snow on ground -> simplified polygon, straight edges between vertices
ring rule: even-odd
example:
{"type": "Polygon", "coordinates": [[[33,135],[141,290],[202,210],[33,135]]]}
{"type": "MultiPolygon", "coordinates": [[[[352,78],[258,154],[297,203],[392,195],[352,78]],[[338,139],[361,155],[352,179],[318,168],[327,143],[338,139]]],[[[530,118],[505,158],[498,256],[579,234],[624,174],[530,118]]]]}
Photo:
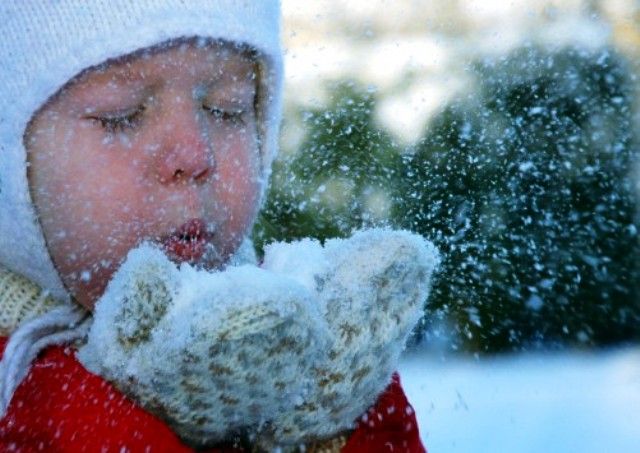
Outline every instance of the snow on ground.
{"type": "Polygon", "coordinates": [[[583,452],[640,452],[640,348],[595,354],[569,353],[520,355],[493,359],[473,359],[451,358],[440,360],[432,355],[412,353],[404,357],[400,369],[404,388],[416,411],[423,441],[430,453],[453,452],[583,452]]]}

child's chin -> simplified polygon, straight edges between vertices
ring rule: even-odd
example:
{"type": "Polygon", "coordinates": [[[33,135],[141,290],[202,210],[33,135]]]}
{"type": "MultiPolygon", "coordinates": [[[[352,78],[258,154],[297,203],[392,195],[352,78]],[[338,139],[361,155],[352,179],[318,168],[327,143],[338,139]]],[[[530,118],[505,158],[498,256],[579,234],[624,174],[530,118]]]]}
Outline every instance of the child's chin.
{"type": "Polygon", "coordinates": [[[192,265],[208,270],[216,270],[222,268],[226,264],[229,259],[228,255],[227,257],[223,256],[215,245],[209,242],[205,244],[205,249],[202,258],[192,265]]]}

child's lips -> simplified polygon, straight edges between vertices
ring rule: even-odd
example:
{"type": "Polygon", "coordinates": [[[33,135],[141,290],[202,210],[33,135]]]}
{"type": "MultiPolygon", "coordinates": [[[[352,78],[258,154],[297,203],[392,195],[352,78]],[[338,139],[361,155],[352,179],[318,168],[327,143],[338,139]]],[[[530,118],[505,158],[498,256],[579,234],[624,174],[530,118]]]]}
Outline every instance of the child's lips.
{"type": "Polygon", "coordinates": [[[203,256],[211,236],[207,231],[205,222],[200,219],[192,219],[185,223],[168,236],[162,239],[161,243],[167,253],[177,260],[184,262],[194,262],[200,260],[203,256]]]}

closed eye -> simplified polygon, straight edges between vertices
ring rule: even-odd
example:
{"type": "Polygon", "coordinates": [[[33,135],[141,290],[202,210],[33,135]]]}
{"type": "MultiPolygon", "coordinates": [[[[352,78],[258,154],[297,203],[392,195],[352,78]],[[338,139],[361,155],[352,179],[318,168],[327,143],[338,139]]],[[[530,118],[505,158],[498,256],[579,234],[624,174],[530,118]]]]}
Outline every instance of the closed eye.
{"type": "Polygon", "coordinates": [[[145,109],[145,105],[141,105],[133,109],[123,112],[106,113],[88,116],[87,118],[99,124],[106,132],[111,134],[136,128],[140,122],[145,109]]]}
{"type": "Polygon", "coordinates": [[[203,109],[209,113],[213,119],[231,123],[245,125],[244,117],[245,111],[240,109],[224,109],[217,107],[213,107],[203,104],[203,109]]]}

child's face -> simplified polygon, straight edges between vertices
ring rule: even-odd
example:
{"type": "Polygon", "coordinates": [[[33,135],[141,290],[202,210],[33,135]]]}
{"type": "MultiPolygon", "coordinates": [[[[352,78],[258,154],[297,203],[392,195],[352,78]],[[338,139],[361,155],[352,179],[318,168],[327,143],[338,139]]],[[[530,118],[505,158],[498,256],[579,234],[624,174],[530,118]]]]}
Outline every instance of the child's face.
{"type": "Polygon", "coordinates": [[[35,115],[25,136],[30,163],[29,174],[32,194],[51,256],[65,284],[75,298],[89,308],[102,293],[109,279],[129,250],[144,240],[152,240],[163,245],[174,260],[194,262],[210,268],[219,266],[234,252],[254,220],[259,199],[261,163],[255,107],[257,79],[255,63],[239,51],[214,43],[204,47],[193,44],[183,44],[143,54],[87,72],[63,90],[35,115]]]}

